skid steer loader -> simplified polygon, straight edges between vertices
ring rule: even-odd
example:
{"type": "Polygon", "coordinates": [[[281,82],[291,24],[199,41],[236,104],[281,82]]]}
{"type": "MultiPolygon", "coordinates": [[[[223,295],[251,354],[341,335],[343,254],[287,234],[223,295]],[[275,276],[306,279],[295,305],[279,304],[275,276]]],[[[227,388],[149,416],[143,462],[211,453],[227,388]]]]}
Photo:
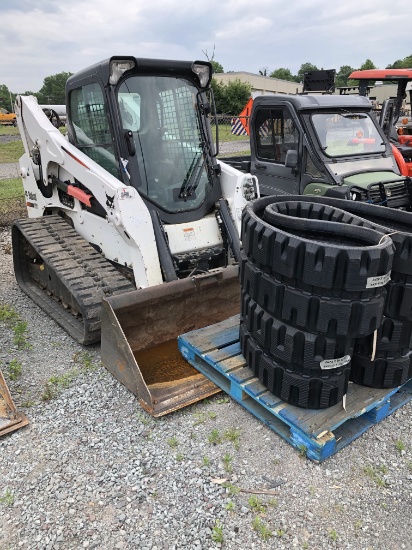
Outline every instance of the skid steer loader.
{"type": "Polygon", "coordinates": [[[213,95],[209,88],[212,72],[210,63],[159,60],[115,56],[69,77],[66,87],[67,139],[51,123],[33,97],[17,96],[15,111],[25,150],[20,162],[29,219],[15,222],[12,229],[14,268],[17,281],[23,290],[82,345],[102,341],[102,363],[138,397],[144,408],[154,415],[162,415],[216,392],[217,388],[179,357],[176,338],[181,333],[217,322],[239,312],[239,290],[237,272],[240,250],[240,218],[244,206],[258,195],[257,179],[217,160],[210,125],[213,108],[213,95]]]}

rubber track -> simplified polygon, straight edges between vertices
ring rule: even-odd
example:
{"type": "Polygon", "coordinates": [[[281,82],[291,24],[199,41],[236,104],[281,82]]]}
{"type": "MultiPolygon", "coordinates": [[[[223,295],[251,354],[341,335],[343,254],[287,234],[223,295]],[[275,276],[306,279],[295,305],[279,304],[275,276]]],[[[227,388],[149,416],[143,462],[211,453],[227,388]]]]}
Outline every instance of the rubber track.
{"type": "MultiPolygon", "coordinates": [[[[247,331],[258,344],[264,352],[282,365],[297,373],[308,376],[316,376],[322,374],[321,360],[339,359],[352,354],[355,340],[341,336],[332,338],[321,335],[316,335],[290,326],[274,318],[262,308],[248,295],[242,290],[241,324],[244,324],[247,331]]],[[[341,372],[346,366],[344,365],[331,370],[335,373],[341,372]]]]}
{"type": "Polygon", "coordinates": [[[390,282],[386,285],[387,293],[387,297],[384,310],[385,315],[392,318],[404,321],[412,321],[412,276],[397,274],[392,273],[390,282]]]}
{"type": "Polygon", "coordinates": [[[354,201],[322,196],[289,196],[285,197],[277,196],[275,200],[277,203],[294,201],[299,202],[302,208],[306,207],[309,216],[313,219],[320,219],[366,227],[390,235],[395,247],[392,270],[394,272],[412,275],[412,213],[396,209],[374,205],[359,201],[354,201]],[[304,203],[316,204],[321,207],[326,206],[334,207],[335,212],[331,215],[331,209],[321,208],[315,209],[304,203]],[[344,211],[345,216],[336,210],[344,211]]]}
{"type": "Polygon", "coordinates": [[[308,377],[291,371],[263,353],[262,349],[248,332],[245,326],[240,326],[240,336],[242,351],[247,363],[264,386],[272,393],[286,402],[299,407],[314,409],[321,409],[335,405],[342,400],[347,391],[350,372],[350,363],[338,374],[333,374],[329,371],[324,371],[318,376],[308,377]]]}
{"type": "Polygon", "coordinates": [[[14,268],[18,284],[26,293],[78,342],[86,345],[100,341],[100,314],[102,297],[136,290],[132,283],[117,270],[104,258],[67,223],[59,216],[52,216],[17,221],[13,224],[12,231],[14,268]],[[43,261],[39,274],[41,281],[49,284],[48,291],[41,289],[39,283],[34,280],[30,272],[35,266],[26,254],[26,240],[43,261]],[[68,304],[65,310],[62,303],[68,304]]]}
{"type": "MultiPolygon", "coordinates": [[[[329,289],[334,288],[351,291],[362,291],[366,289],[367,278],[386,275],[392,268],[394,246],[391,239],[373,230],[334,222],[321,222],[314,220],[297,220],[301,223],[301,234],[297,236],[292,232],[276,227],[262,219],[265,207],[271,203],[275,204],[276,198],[269,197],[254,201],[245,207],[242,217],[242,244],[247,257],[271,273],[301,280],[307,284],[329,289]],[[321,241],[327,239],[331,230],[340,233],[343,240],[339,245],[340,236],[336,237],[337,243],[321,241]],[[307,238],[301,236],[305,232],[307,238]]],[[[290,223],[296,223],[292,218],[290,223]]]]}
{"type": "Polygon", "coordinates": [[[350,376],[350,380],[355,383],[361,385],[376,388],[394,388],[403,384],[412,377],[412,372],[410,359],[409,355],[405,356],[395,356],[391,358],[379,358],[371,361],[369,357],[360,356],[355,354],[352,358],[352,364],[350,376]]]}
{"type": "Polygon", "coordinates": [[[276,278],[263,272],[253,263],[243,257],[240,267],[240,280],[243,290],[259,305],[274,317],[294,327],[303,329],[312,333],[322,333],[331,337],[339,335],[351,338],[362,338],[374,332],[381,324],[383,317],[383,311],[386,295],[386,291],[381,287],[376,295],[366,299],[342,299],[325,297],[313,294],[313,290],[308,292],[288,285],[276,278]]]}
{"type": "MultiPolygon", "coordinates": [[[[390,354],[404,355],[409,352],[412,332],[412,322],[408,321],[401,321],[386,317],[384,317],[382,324],[377,331],[376,346],[376,354],[381,357],[381,353],[390,354]]],[[[364,338],[356,339],[354,351],[357,354],[370,357],[373,351],[374,334],[372,334],[364,338]]]]}

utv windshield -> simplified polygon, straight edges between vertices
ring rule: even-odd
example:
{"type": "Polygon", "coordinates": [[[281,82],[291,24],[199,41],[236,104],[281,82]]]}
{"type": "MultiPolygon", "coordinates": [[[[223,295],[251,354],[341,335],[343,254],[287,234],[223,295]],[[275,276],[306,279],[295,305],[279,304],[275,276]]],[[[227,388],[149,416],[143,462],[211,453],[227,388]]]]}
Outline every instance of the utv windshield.
{"type": "Polygon", "coordinates": [[[189,82],[182,79],[159,76],[139,76],[128,77],[119,87],[117,96],[123,129],[127,135],[129,157],[125,167],[133,185],[152,202],[169,212],[187,211],[198,208],[205,199],[212,187],[212,174],[210,168],[210,159],[202,133],[203,129],[200,111],[198,107],[198,90],[189,82]]]}
{"type": "Polygon", "coordinates": [[[385,145],[372,118],[366,113],[356,113],[340,112],[338,113],[331,113],[313,114],[311,117],[312,123],[323,151],[328,157],[351,156],[356,156],[364,154],[368,154],[381,153],[385,151],[385,145]]]}

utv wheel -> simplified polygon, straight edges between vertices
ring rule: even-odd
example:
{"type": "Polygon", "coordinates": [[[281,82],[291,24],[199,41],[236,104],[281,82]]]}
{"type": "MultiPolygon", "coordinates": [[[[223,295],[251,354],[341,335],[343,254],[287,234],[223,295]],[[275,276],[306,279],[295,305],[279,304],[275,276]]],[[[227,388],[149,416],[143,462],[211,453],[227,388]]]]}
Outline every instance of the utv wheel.
{"type": "Polygon", "coordinates": [[[288,216],[275,210],[285,211],[287,203],[271,204],[272,197],[255,200],[245,208],[242,218],[242,241],[244,250],[248,258],[270,273],[296,279],[306,284],[328,289],[332,288],[353,291],[365,291],[371,284],[376,285],[376,277],[385,277],[391,269],[393,256],[393,243],[389,238],[371,229],[341,223],[288,216]]]}
{"type": "Polygon", "coordinates": [[[247,362],[253,369],[255,374],[266,388],[276,396],[288,403],[300,407],[314,409],[320,409],[330,407],[339,403],[347,392],[350,369],[350,363],[337,374],[325,371],[316,376],[308,377],[290,370],[286,367],[281,365],[265,354],[258,344],[243,326],[241,329],[242,350],[247,362]]]}

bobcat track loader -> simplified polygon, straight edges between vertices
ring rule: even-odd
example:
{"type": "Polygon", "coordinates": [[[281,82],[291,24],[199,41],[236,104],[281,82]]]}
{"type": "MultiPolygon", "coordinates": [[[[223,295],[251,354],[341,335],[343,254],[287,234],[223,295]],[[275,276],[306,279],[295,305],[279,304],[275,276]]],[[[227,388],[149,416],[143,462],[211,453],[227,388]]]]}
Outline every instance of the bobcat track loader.
{"type": "Polygon", "coordinates": [[[176,337],[183,332],[223,320],[239,311],[239,290],[237,274],[240,246],[240,217],[244,206],[258,195],[257,179],[216,160],[210,122],[214,96],[210,93],[211,65],[206,62],[169,61],[115,56],[71,76],[66,84],[66,109],[67,139],[51,123],[33,97],[19,96],[16,101],[16,115],[25,150],[20,162],[29,219],[15,222],[12,229],[14,268],[17,281],[23,290],[78,342],[88,344],[101,340],[102,362],[127,388],[138,396],[143,407],[153,415],[159,416],[215,393],[217,388],[182,359],[177,350],[176,337]]]}

